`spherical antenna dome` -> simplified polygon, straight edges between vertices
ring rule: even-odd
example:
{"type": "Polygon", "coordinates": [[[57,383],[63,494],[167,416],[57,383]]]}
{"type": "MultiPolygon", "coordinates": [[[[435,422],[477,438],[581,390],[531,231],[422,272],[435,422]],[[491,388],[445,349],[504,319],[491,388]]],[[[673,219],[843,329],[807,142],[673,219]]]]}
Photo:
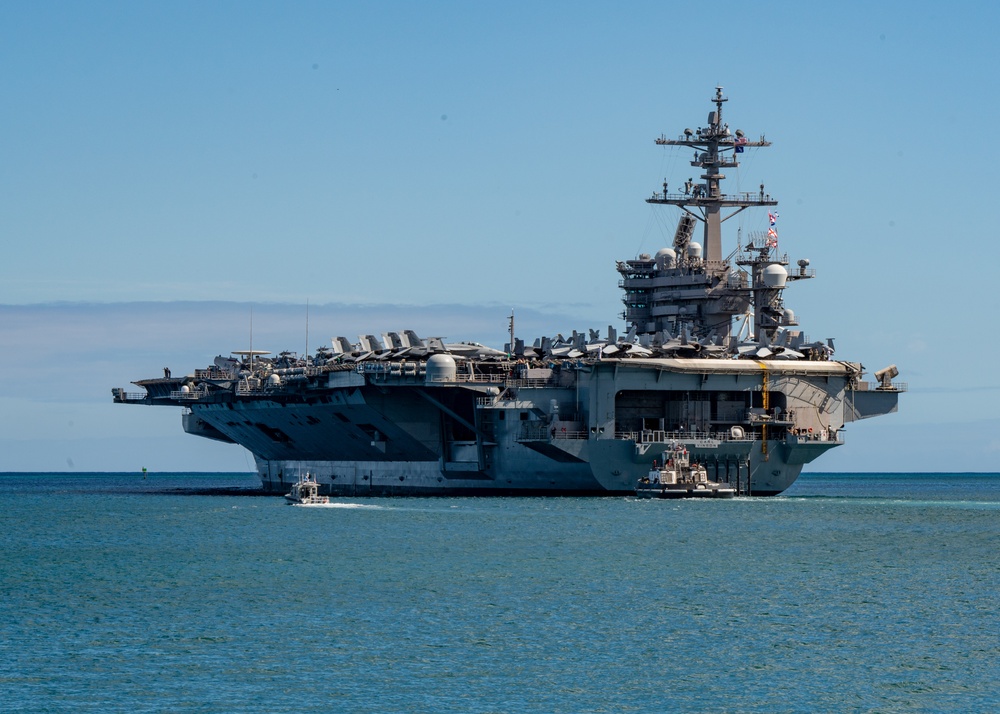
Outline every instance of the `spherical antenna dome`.
{"type": "Polygon", "coordinates": [[[687,250],[689,257],[701,259],[702,255],[702,244],[695,242],[691,242],[688,246],[687,250]]]}
{"type": "Polygon", "coordinates": [[[452,382],[456,380],[457,369],[455,359],[449,354],[438,353],[430,356],[427,361],[426,366],[426,382],[452,382]]]}
{"type": "Polygon", "coordinates": [[[658,251],[655,256],[657,266],[661,269],[669,268],[674,266],[676,261],[676,251],[671,248],[664,247],[658,251]]]}
{"type": "Polygon", "coordinates": [[[762,279],[765,286],[772,288],[784,287],[787,279],[787,272],[781,265],[775,264],[770,264],[762,270],[762,279]]]}

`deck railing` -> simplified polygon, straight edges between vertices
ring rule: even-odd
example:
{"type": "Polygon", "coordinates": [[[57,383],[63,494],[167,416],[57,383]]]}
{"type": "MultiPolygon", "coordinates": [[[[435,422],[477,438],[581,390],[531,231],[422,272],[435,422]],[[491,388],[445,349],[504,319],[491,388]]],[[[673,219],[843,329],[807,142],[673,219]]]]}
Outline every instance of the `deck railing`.
{"type": "MultiPolygon", "coordinates": [[[[749,431],[736,431],[728,429],[713,431],[671,431],[661,430],[617,431],[614,436],[615,440],[630,441],[643,445],[668,444],[675,441],[679,443],[715,442],[752,441],[759,440],[760,435],[749,431]]],[[[521,425],[519,439],[526,441],[545,441],[567,439],[586,439],[590,437],[588,430],[568,430],[540,421],[529,421],[521,425]]],[[[792,440],[796,443],[823,442],[843,443],[843,431],[832,432],[826,429],[820,429],[813,432],[802,430],[796,434],[783,435],[779,438],[792,440]]]]}
{"type": "Polygon", "coordinates": [[[875,391],[904,392],[908,391],[908,383],[904,382],[891,382],[891,388],[887,389],[882,386],[881,382],[863,381],[858,383],[857,391],[875,391]]]}

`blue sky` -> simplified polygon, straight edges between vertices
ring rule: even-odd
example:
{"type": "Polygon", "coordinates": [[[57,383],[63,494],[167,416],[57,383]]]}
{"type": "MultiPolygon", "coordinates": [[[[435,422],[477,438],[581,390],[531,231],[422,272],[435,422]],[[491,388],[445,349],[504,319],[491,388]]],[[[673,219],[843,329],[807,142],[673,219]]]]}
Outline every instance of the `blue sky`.
{"type": "MultiPolygon", "coordinates": [[[[812,470],[994,470],[1000,439],[992,402],[1000,387],[990,274],[999,254],[989,205],[999,188],[990,145],[997,108],[997,7],[983,3],[716,3],[684,4],[628,3],[106,3],[9,3],[0,8],[0,122],[7,138],[0,147],[0,334],[6,383],[0,387],[0,470],[246,469],[244,450],[183,436],[177,411],[112,407],[109,388],[158,373],[167,361],[176,373],[208,364],[216,354],[243,347],[253,305],[256,344],[300,350],[307,299],[315,338],[418,326],[423,332],[502,345],[510,308],[524,316],[525,336],[616,324],[621,307],[614,262],[668,244],[677,216],[642,201],[666,179],[677,187],[692,173],[685,156],[653,145],[653,138],[704,122],[716,84],[725,86],[728,122],[775,145],[747,155],[725,188],[752,191],[762,180],[779,203],[782,249],[811,261],[820,278],[793,286],[785,297],[812,338],[836,337],[838,356],[877,369],[895,362],[910,385],[899,414],[849,426],[846,445],[812,466],[812,470]]],[[[735,247],[735,229],[758,230],[764,222],[747,214],[726,224],[725,248],[735,247]]]]}

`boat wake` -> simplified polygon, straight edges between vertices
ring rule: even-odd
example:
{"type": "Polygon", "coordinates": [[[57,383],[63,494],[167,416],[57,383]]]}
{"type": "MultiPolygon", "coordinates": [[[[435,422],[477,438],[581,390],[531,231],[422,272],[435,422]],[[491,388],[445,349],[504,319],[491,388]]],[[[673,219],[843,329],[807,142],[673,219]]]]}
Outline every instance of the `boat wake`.
{"type": "Polygon", "coordinates": [[[333,508],[346,509],[387,510],[389,507],[377,505],[350,503],[345,503],[332,502],[328,503],[302,503],[290,504],[297,507],[306,508],[324,508],[329,509],[333,508]]]}

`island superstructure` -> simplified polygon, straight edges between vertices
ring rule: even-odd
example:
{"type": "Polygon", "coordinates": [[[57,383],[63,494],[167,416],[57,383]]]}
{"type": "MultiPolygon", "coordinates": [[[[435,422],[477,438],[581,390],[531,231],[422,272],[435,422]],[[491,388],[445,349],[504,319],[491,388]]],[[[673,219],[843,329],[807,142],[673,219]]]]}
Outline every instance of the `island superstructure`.
{"type": "Polygon", "coordinates": [[[754,141],[722,120],[725,98],[719,86],[706,125],[655,143],[692,149],[694,173],[677,192],[653,192],[647,203],[679,207],[680,215],[671,246],[617,263],[624,304],[625,329],[588,330],[527,341],[517,338],[511,317],[510,341],[502,351],[474,343],[421,337],[411,330],[362,335],[355,341],[339,336],[312,355],[244,350],[217,357],[212,365],[188,375],[137,380],[142,393],[113,389],[116,403],[181,406],[183,428],[190,434],[244,446],[253,454],[263,489],[284,495],[302,472],[313,474],[323,493],[340,495],[533,494],[542,495],[629,494],[665,450],[681,444],[712,478],[747,495],[775,495],[787,489],[808,462],[843,444],[845,424],[895,411],[903,384],[891,381],[899,373],[892,364],[865,381],[862,364],[834,359],[833,341],[810,341],[782,297],[788,283],[815,277],[807,259],[790,268],[789,256],[778,251],[776,200],[763,190],[726,195],[722,190],[723,170],[737,167],[744,150],[771,146],[763,137],[754,141]],[[721,229],[726,220],[747,209],[767,209],[769,227],[758,234],[739,235],[736,250],[724,255],[721,229]],[[694,240],[700,223],[702,242],[694,240]]]}

